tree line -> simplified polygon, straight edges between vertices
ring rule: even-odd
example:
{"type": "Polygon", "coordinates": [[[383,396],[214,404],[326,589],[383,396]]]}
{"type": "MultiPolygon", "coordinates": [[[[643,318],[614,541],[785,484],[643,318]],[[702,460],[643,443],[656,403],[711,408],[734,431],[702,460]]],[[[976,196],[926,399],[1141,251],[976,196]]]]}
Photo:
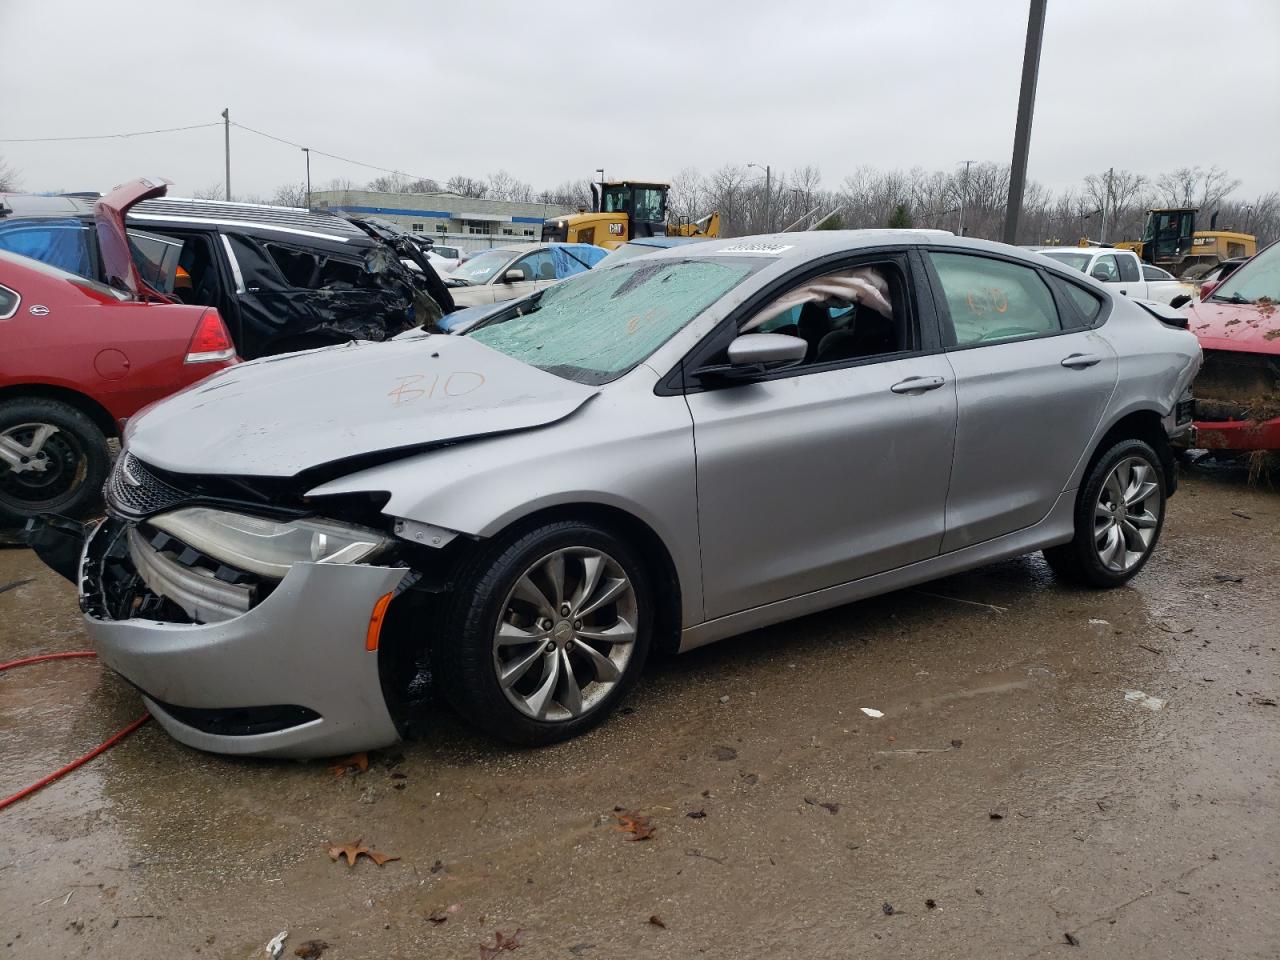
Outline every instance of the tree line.
{"type": "MultiPolygon", "coordinates": [[[[767,180],[757,169],[729,163],[706,175],[693,168],[682,169],[671,181],[669,217],[693,221],[718,210],[722,235],[732,236],[816,227],[826,229],[908,226],[944,229],[986,239],[1001,239],[1010,177],[1009,165],[982,161],[945,170],[857,168],[833,188],[825,186],[819,167],[810,165],[778,171],[767,180]]],[[[1020,244],[1074,244],[1085,238],[1111,242],[1140,237],[1148,208],[1171,206],[1199,206],[1197,229],[1209,229],[1215,212],[1217,228],[1255,234],[1261,246],[1280,238],[1280,190],[1249,198],[1238,196],[1240,181],[1223,168],[1192,166],[1152,175],[1121,169],[1086,174],[1076,185],[1055,191],[1031,180],[1026,186],[1017,239],[1020,244]]],[[[356,190],[395,193],[447,192],[470,198],[533,202],[564,208],[590,208],[590,179],[571,179],[543,191],[502,169],[482,177],[456,175],[442,182],[390,173],[363,183],[341,178],[313,186],[313,192],[356,190]]],[[[291,181],[266,196],[236,196],[237,200],[301,207],[307,204],[305,183],[291,181]]],[[[0,190],[18,189],[17,172],[0,157],[0,190]]],[[[221,185],[193,192],[196,198],[221,199],[221,185]]]]}

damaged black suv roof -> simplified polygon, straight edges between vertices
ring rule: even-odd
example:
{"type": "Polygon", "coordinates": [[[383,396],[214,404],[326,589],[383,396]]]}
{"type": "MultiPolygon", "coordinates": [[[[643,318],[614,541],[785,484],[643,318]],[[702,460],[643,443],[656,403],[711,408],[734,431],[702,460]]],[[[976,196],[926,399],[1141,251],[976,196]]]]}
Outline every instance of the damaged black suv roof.
{"type": "Polygon", "coordinates": [[[126,234],[142,297],[214,306],[221,312],[242,357],[252,358],[358,339],[383,341],[411,328],[430,324],[454,308],[447,289],[407,235],[350,217],[296,208],[164,197],[164,182],[140,180],[117,188],[105,197],[3,195],[0,199],[0,247],[106,282],[119,273],[104,263],[100,232],[118,229],[126,234]],[[405,258],[417,264],[419,272],[405,267],[405,258]]]}

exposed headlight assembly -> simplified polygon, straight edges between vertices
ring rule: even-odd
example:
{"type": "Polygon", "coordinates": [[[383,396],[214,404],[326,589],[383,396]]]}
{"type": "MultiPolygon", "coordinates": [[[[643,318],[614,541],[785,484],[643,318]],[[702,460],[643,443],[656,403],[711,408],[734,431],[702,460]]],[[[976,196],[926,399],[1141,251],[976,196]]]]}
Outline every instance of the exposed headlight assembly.
{"type": "Polygon", "coordinates": [[[163,514],[147,521],[150,525],[230,566],[276,579],[283,578],[295,562],[356,563],[372,557],[388,545],[389,539],[374,530],[317,519],[283,521],[195,506],[163,514]]]}

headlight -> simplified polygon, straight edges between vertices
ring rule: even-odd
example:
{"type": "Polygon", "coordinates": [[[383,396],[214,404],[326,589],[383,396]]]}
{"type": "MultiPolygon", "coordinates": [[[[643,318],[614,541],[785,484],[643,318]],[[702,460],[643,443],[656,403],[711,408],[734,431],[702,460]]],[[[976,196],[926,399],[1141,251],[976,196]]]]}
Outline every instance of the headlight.
{"type": "Polygon", "coordinates": [[[322,520],[310,519],[284,522],[237,513],[199,507],[177,510],[148,520],[150,525],[228,565],[276,579],[283,578],[295,562],[354,563],[367,559],[386,547],[390,540],[373,530],[322,520]]]}

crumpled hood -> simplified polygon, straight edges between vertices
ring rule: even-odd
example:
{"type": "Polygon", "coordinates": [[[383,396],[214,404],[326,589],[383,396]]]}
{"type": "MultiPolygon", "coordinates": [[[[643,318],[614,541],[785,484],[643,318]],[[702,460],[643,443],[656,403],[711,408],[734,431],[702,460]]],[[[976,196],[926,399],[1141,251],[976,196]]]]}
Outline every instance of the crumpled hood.
{"type": "Polygon", "coordinates": [[[1189,329],[1198,337],[1204,349],[1259,353],[1280,354],[1280,311],[1271,303],[1234,304],[1211,300],[1196,301],[1185,308],[1189,323],[1189,329]]]}
{"type": "Polygon", "coordinates": [[[596,393],[597,388],[574,383],[513,359],[469,338],[435,335],[410,340],[349,344],[247,362],[226,370],[151,407],[130,422],[125,438],[129,451],[144,462],[172,472],[209,475],[285,477],[348,458],[545,425],[567,417],[596,393]]]}

